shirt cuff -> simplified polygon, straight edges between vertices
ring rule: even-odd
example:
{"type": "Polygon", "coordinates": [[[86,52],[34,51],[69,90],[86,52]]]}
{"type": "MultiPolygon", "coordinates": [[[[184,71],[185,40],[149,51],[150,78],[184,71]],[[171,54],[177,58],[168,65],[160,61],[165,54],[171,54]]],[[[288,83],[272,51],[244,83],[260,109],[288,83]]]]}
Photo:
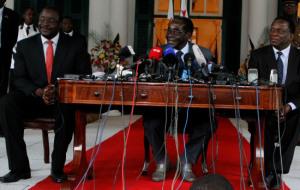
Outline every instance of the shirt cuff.
{"type": "Polygon", "coordinates": [[[291,102],[288,103],[288,105],[292,108],[290,109],[295,110],[296,108],[295,104],[291,102]]]}

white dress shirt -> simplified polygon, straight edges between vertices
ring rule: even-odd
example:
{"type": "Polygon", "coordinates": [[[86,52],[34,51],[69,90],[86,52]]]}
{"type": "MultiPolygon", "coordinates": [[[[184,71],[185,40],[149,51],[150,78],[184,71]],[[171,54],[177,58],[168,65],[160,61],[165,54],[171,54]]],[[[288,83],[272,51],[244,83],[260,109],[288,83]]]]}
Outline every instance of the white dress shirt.
{"type": "MultiPolygon", "coordinates": [[[[44,54],[45,62],[46,64],[46,51],[48,46],[48,42],[49,40],[43,36],[41,34],[41,39],[42,41],[44,54]]],[[[53,53],[54,53],[53,55],[55,56],[55,53],[59,37],[59,32],[56,36],[51,39],[53,48],[53,53]]]]}
{"type": "MultiPolygon", "coordinates": [[[[282,84],[285,84],[287,74],[288,64],[290,49],[291,45],[288,46],[288,47],[282,50],[281,49],[282,55],[280,57],[283,63],[283,73],[282,84]]],[[[281,51],[279,50],[274,47],[273,46],[273,50],[275,55],[275,59],[277,60],[278,56],[277,52],[281,51]]],[[[294,103],[290,102],[288,103],[292,109],[293,110],[297,109],[296,108],[296,105],[294,103]]]]}
{"type": "MultiPolygon", "coordinates": [[[[39,33],[38,29],[36,28],[35,30],[33,25],[26,25],[24,22],[24,24],[19,26],[17,42],[21,41],[22,40],[35,35],[39,33]],[[26,29],[28,27],[29,27],[29,32],[27,36],[26,29]]],[[[13,69],[14,69],[14,59],[12,55],[11,64],[10,68],[13,69]]],[[[13,53],[16,53],[16,48],[17,44],[16,43],[13,49],[13,53]]]]}

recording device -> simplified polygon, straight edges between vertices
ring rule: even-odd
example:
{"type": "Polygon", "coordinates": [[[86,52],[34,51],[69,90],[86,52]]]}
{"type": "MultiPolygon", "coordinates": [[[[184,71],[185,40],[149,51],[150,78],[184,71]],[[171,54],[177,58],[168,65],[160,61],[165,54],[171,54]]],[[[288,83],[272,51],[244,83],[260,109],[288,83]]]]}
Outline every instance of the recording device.
{"type": "Polygon", "coordinates": [[[270,76],[270,83],[274,84],[278,84],[278,73],[276,69],[271,69],[270,76]]]}
{"type": "Polygon", "coordinates": [[[256,84],[254,85],[258,84],[258,70],[255,68],[249,68],[248,71],[248,83],[251,84],[256,84]]]}

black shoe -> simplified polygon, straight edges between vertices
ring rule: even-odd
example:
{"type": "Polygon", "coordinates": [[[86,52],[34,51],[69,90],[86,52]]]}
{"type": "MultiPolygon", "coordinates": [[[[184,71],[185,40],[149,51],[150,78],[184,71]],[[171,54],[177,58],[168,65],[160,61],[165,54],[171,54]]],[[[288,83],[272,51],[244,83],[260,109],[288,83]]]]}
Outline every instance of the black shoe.
{"type": "Polygon", "coordinates": [[[196,180],[196,177],[192,170],[192,165],[189,163],[180,163],[182,164],[181,169],[181,175],[184,181],[192,182],[196,180]]]}
{"type": "Polygon", "coordinates": [[[21,179],[27,179],[31,178],[31,174],[30,172],[26,172],[20,173],[10,171],[10,172],[5,175],[1,177],[0,176],[0,181],[3,183],[9,183],[19,181],[21,179]]]}
{"type": "Polygon", "coordinates": [[[272,173],[266,177],[265,180],[266,183],[268,188],[271,189],[280,189],[281,185],[281,178],[280,174],[276,175],[272,173]]]}
{"type": "Polygon", "coordinates": [[[167,160],[166,162],[161,162],[157,163],[156,170],[153,172],[152,177],[152,181],[159,182],[159,181],[163,181],[165,179],[167,171],[169,171],[170,167],[170,163],[168,159],[167,160]]]}
{"type": "Polygon", "coordinates": [[[64,172],[60,173],[57,173],[51,172],[51,177],[53,181],[57,183],[61,183],[65,181],[66,179],[67,181],[67,177],[66,174],[62,173],[64,172]]]}

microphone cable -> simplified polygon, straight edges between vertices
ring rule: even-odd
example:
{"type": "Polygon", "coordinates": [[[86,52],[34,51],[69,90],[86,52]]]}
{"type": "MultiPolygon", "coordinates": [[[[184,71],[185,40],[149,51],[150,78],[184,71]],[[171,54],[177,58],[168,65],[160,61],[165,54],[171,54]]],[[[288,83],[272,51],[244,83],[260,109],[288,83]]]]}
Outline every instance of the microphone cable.
{"type": "MultiPolygon", "coordinates": [[[[124,150],[122,156],[122,189],[125,190],[126,190],[125,177],[125,164],[127,149],[127,145],[130,132],[133,120],[133,116],[135,105],[137,89],[138,77],[138,71],[140,63],[136,65],[136,70],[135,77],[133,79],[134,87],[133,85],[133,90],[132,105],[130,115],[129,123],[127,131],[127,133],[126,133],[126,129],[124,129],[125,136],[123,137],[125,138],[124,145],[124,150]]],[[[139,61],[141,61],[140,59],[139,61]]]]}
{"type": "MultiPolygon", "coordinates": [[[[259,89],[257,85],[255,86],[256,98],[256,104],[257,120],[257,126],[259,138],[259,144],[260,150],[259,148],[260,160],[260,165],[261,175],[265,189],[268,189],[267,186],[265,179],[265,175],[263,166],[264,166],[263,162],[264,157],[263,154],[262,149],[264,149],[264,147],[262,147],[262,136],[261,132],[260,117],[260,111],[259,106],[260,102],[259,95],[259,89]]],[[[251,181],[252,183],[253,185],[253,181],[251,181]]],[[[256,155],[256,150],[255,153],[256,155]]],[[[253,135],[252,133],[251,135],[253,135]]]]}
{"type": "MultiPolygon", "coordinates": [[[[283,122],[283,131],[281,136],[281,132],[280,115],[279,99],[278,92],[276,88],[275,87],[275,92],[276,102],[278,106],[277,109],[277,128],[278,138],[278,142],[275,141],[274,143],[273,158],[273,168],[276,176],[276,181],[280,180],[277,177],[278,175],[277,168],[276,164],[277,165],[275,161],[276,157],[275,153],[277,148],[279,148],[280,169],[280,177],[282,181],[283,167],[282,150],[282,144],[281,139],[283,138],[286,128],[286,118],[283,118],[285,119],[283,122]]],[[[284,106],[287,102],[287,97],[285,96],[283,103],[284,106]]],[[[284,88],[285,92],[285,95],[286,95],[287,94],[287,90],[288,89],[284,88]]],[[[282,188],[283,190],[285,189],[283,185],[282,188]]],[[[284,116],[286,117],[286,115],[284,116]]]]}
{"type": "Polygon", "coordinates": [[[179,148],[178,131],[178,121],[179,115],[178,102],[179,97],[178,90],[178,82],[179,81],[175,80],[175,111],[174,116],[175,114],[174,121],[174,137],[176,153],[176,159],[177,157],[176,164],[176,170],[173,178],[172,181],[171,189],[174,190],[175,186],[175,183],[179,177],[180,171],[180,157],[179,148]]]}
{"type": "MultiPolygon", "coordinates": [[[[206,139],[206,136],[205,137],[203,145],[203,151],[204,153],[206,147],[204,146],[208,146],[208,144],[211,137],[212,147],[211,145],[212,163],[213,172],[215,175],[215,163],[218,157],[218,141],[217,136],[215,132],[216,128],[217,128],[216,124],[215,111],[214,96],[213,85],[211,81],[210,81],[207,83],[208,87],[208,103],[209,107],[208,109],[209,113],[210,131],[210,136],[207,137],[209,139],[206,139]],[[216,142],[216,154],[214,157],[214,142],[216,142]],[[216,138],[214,141],[214,136],[216,136],[216,138]],[[205,141],[207,140],[207,142],[205,141]]],[[[205,158],[202,153],[202,159],[204,159],[205,164],[207,164],[206,162],[206,158],[205,158]]],[[[205,167],[204,169],[202,164],[202,171],[205,172],[205,167]]],[[[206,169],[207,171],[207,168],[206,169]]]]}
{"type": "MultiPolygon", "coordinates": [[[[103,134],[105,128],[107,123],[108,118],[108,114],[98,122],[96,137],[94,145],[95,148],[92,149],[91,157],[87,168],[85,172],[75,188],[75,190],[78,189],[81,184],[82,184],[82,189],[84,188],[84,184],[89,171],[93,165],[100,150],[102,142],[103,134]]],[[[115,90],[116,79],[114,78],[113,84],[112,95],[109,106],[108,107],[108,113],[110,110],[113,102],[115,90]]],[[[102,100],[104,99],[106,94],[107,84],[108,80],[105,80],[104,90],[103,93],[102,100]]],[[[99,113],[99,117],[103,116],[102,115],[102,112],[103,104],[101,101],[99,113]]],[[[95,172],[93,169],[93,173],[95,177],[95,172]]],[[[94,183],[94,188],[96,188],[95,185],[94,183]]]]}
{"type": "MultiPolygon", "coordinates": [[[[184,152],[184,156],[185,166],[188,162],[187,159],[186,142],[185,136],[187,127],[188,125],[189,117],[189,113],[190,109],[193,99],[194,95],[193,97],[193,86],[191,78],[189,77],[189,96],[188,96],[190,100],[189,99],[188,107],[186,109],[186,117],[184,126],[183,131],[183,138],[184,152]]],[[[182,176],[182,179],[177,187],[177,189],[175,190],[177,190],[181,187],[184,180],[185,176],[182,176]]],[[[190,69],[188,69],[187,72],[188,72],[188,76],[191,76],[190,75],[190,69]]],[[[182,164],[181,160],[180,163],[181,164],[182,164]]]]}
{"type": "Polygon", "coordinates": [[[239,152],[240,162],[240,175],[241,173],[240,180],[240,189],[246,189],[244,171],[243,166],[244,160],[245,158],[248,174],[249,172],[250,179],[252,182],[252,178],[251,178],[249,169],[248,162],[244,149],[241,135],[242,131],[241,132],[240,120],[241,116],[240,115],[240,102],[241,98],[238,85],[236,83],[232,85],[232,89],[233,95],[235,116],[237,129],[237,133],[239,145],[239,149],[240,153],[239,152]]]}

